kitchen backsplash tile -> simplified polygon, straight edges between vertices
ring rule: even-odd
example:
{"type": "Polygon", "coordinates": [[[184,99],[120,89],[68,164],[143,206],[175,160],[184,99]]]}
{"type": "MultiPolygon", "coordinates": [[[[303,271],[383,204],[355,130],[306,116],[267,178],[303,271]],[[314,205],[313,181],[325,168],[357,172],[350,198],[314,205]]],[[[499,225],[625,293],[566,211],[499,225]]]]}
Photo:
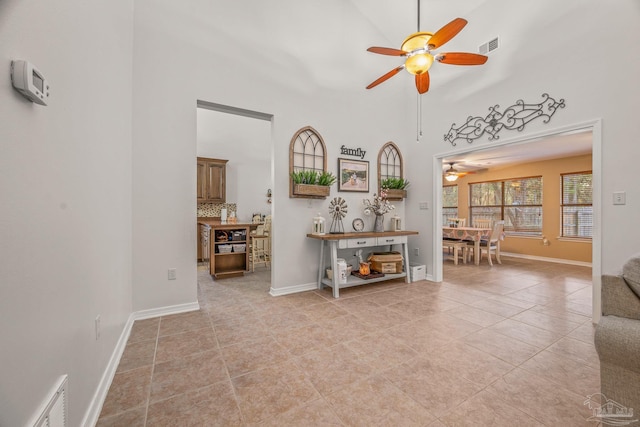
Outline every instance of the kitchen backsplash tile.
{"type": "Polygon", "coordinates": [[[222,204],[210,203],[199,203],[197,207],[197,217],[221,217],[221,210],[226,207],[228,216],[232,212],[237,212],[237,208],[235,203],[226,203],[222,204]]]}

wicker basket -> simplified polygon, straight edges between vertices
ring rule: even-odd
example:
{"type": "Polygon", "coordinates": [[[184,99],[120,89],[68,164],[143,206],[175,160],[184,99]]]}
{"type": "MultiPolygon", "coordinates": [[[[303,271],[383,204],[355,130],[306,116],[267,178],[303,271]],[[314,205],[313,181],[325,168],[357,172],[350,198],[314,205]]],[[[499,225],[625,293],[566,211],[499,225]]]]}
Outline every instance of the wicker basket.
{"type": "Polygon", "coordinates": [[[369,256],[368,261],[371,262],[371,270],[377,271],[383,273],[401,273],[403,268],[403,260],[402,255],[398,252],[374,252],[369,256]]]}
{"type": "Polygon", "coordinates": [[[234,244],[232,245],[233,249],[233,252],[236,253],[245,252],[246,250],[246,244],[234,244]]]}
{"type": "Polygon", "coordinates": [[[219,251],[219,253],[231,253],[233,246],[229,244],[225,244],[227,245],[219,245],[217,246],[219,251]]]}

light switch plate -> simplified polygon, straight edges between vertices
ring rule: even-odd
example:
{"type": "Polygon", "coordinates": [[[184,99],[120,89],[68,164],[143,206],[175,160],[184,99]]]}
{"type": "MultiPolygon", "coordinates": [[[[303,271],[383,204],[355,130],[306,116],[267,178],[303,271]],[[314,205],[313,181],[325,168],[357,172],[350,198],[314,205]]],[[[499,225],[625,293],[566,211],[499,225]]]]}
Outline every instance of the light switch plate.
{"type": "Polygon", "coordinates": [[[419,209],[422,210],[428,210],[428,202],[424,201],[419,203],[419,209]]]}
{"type": "Polygon", "coordinates": [[[613,193],[613,204],[616,205],[625,205],[626,203],[626,192],[624,191],[618,191],[613,193]]]}

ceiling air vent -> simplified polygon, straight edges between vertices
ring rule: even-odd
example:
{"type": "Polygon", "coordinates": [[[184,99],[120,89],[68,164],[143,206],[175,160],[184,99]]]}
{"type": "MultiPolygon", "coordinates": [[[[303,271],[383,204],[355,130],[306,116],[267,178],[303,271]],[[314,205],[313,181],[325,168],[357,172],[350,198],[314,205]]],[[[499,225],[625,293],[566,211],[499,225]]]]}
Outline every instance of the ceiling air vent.
{"type": "Polygon", "coordinates": [[[483,44],[479,47],[479,53],[485,55],[499,48],[499,41],[498,37],[495,37],[495,38],[483,44]]]}

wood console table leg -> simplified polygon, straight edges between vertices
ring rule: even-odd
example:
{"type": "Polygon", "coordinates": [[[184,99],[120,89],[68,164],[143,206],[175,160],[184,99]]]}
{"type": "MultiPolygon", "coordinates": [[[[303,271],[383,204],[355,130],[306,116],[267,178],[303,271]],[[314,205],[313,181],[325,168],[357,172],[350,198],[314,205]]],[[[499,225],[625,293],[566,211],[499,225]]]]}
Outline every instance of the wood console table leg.
{"type": "Polygon", "coordinates": [[[322,282],[324,266],[325,265],[324,260],[324,248],[325,244],[324,240],[320,240],[320,249],[319,264],[318,278],[317,285],[317,289],[322,290],[323,288],[323,284],[322,282]]]}
{"type": "Polygon", "coordinates": [[[330,251],[331,251],[330,255],[332,272],[332,289],[334,298],[339,298],[339,284],[338,286],[339,280],[338,276],[337,255],[337,241],[329,241],[330,247],[330,251]]]}
{"type": "Polygon", "coordinates": [[[409,260],[409,255],[408,250],[407,243],[403,243],[402,246],[403,250],[404,262],[404,270],[406,274],[405,278],[405,282],[407,283],[411,283],[410,273],[409,260]]]}

